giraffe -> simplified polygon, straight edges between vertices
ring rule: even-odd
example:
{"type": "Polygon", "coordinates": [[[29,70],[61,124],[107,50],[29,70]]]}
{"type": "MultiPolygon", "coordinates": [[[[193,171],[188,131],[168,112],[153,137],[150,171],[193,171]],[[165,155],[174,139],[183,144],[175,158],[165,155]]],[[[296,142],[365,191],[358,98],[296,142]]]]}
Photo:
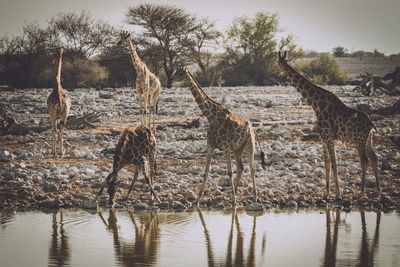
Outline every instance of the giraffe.
{"type": "Polygon", "coordinates": [[[334,148],[336,140],[340,140],[345,144],[356,148],[360,157],[362,173],[361,176],[361,195],[365,194],[366,171],[369,163],[371,165],[376,179],[376,186],[378,197],[381,193],[381,187],[378,169],[378,159],[373,149],[372,140],[373,137],[372,132],[373,127],[377,131],[376,127],[369,117],[365,113],[347,106],[336,96],[330,91],[316,85],[307,79],[291,67],[287,61],[287,52],[282,53],[280,50],[278,62],[280,69],[284,72],[293,85],[312,107],[316,116],[316,125],[322,140],[326,174],[326,197],[329,198],[330,180],[331,169],[332,167],[336,190],[336,197],[340,199],[340,192],[338,180],[338,175],[335,150],[334,148]]]}
{"type": "Polygon", "coordinates": [[[142,172],[150,188],[151,194],[153,194],[157,201],[160,202],[153,188],[153,183],[156,166],[155,156],[156,158],[156,140],[151,130],[145,126],[141,125],[135,128],[128,127],[123,132],[116,147],[114,156],[113,169],[111,173],[107,177],[97,195],[96,201],[97,200],[106,186],[107,186],[109,195],[109,205],[113,207],[116,190],[115,187],[117,180],[118,172],[124,167],[129,164],[133,164],[135,169],[132,183],[125,198],[127,200],[140,172],[142,172]],[[150,179],[148,176],[148,168],[150,168],[150,179]]]}
{"type": "Polygon", "coordinates": [[[264,159],[264,154],[261,148],[260,143],[254,130],[249,120],[245,119],[233,114],[221,104],[213,100],[208,96],[194,77],[186,68],[182,69],[190,83],[190,90],[202,113],[207,119],[209,123],[207,138],[207,157],[204,176],[200,191],[197,200],[197,205],[199,206],[209,171],[212,157],[215,149],[218,148],[224,151],[227,163],[227,171],[232,187],[232,204],[236,205],[236,192],[241,175],[244,169],[242,161],[242,155],[245,151],[249,163],[253,185],[253,193],[254,201],[257,201],[255,178],[254,156],[255,148],[255,139],[257,138],[263,169],[265,164],[264,159]],[[232,152],[235,160],[236,170],[236,179],[234,183],[232,175],[232,169],[231,162],[232,152]]]}
{"type": "Polygon", "coordinates": [[[147,106],[148,104],[149,108],[149,117],[148,126],[150,127],[151,121],[153,125],[151,130],[154,130],[155,124],[155,113],[159,95],[161,88],[161,84],[159,80],[155,74],[149,71],[147,66],[139,57],[136,50],[129,33],[124,30],[121,34],[121,38],[120,43],[125,42],[128,46],[131,57],[132,62],[137,74],[136,79],[136,89],[140,107],[140,116],[141,124],[145,126],[145,114],[147,106]],[[142,103],[142,97],[143,96],[144,100],[142,103]]]}
{"type": "Polygon", "coordinates": [[[56,75],[57,86],[53,86],[53,90],[47,99],[47,107],[50,117],[52,129],[52,154],[54,155],[56,154],[57,132],[57,120],[60,119],[60,127],[58,135],[60,142],[60,153],[64,155],[63,146],[63,131],[69,112],[71,104],[71,101],[66,92],[62,87],[61,82],[61,73],[62,59],[63,49],[59,49],[59,60],[57,76],[56,75]]]}

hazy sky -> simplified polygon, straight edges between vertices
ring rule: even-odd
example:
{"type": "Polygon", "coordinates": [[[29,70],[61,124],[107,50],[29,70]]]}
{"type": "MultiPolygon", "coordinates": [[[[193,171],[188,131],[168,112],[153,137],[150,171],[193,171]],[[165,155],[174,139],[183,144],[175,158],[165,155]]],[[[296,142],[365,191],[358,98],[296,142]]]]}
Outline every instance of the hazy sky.
{"type": "Polygon", "coordinates": [[[287,33],[293,33],[296,37],[296,43],[306,50],[331,51],[333,47],[342,46],[350,51],[363,50],[370,51],[377,49],[385,54],[400,53],[400,0],[247,0],[146,0],[17,0],[0,0],[0,36],[5,34],[12,35],[21,34],[21,30],[24,24],[35,21],[45,24],[48,19],[59,12],[87,10],[94,17],[105,20],[111,24],[129,28],[123,23],[128,7],[136,6],[142,3],[165,4],[180,7],[201,18],[208,17],[211,21],[215,21],[217,28],[223,31],[229,26],[235,17],[245,16],[252,17],[259,11],[278,13],[281,28],[287,33]]]}

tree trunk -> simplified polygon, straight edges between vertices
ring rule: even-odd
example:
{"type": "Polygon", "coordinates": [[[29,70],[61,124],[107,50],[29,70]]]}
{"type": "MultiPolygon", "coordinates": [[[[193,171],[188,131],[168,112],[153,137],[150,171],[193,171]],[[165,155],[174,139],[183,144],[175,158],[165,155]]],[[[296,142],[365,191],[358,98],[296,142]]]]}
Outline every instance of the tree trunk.
{"type": "Polygon", "coordinates": [[[167,76],[167,86],[165,87],[170,88],[172,87],[173,78],[169,76],[167,76]]]}

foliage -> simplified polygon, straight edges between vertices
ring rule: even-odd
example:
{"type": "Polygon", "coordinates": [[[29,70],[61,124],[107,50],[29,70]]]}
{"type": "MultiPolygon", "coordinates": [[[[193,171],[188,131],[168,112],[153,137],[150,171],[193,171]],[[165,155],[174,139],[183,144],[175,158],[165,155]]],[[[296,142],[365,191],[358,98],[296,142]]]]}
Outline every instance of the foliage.
{"type": "Polygon", "coordinates": [[[292,54],[297,55],[301,55],[301,50],[296,47],[293,42],[293,36],[289,36],[280,40],[279,47],[275,36],[279,30],[278,15],[274,14],[258,12],[254,18],[242,17],[235,19],[228,30],[224,41],[226,51],[219,65],[222,69],[222,78],[226,81],[226,85],[247,85],[251,84],[258,85],[263,85],[274,84],[279,73],[276,61],[276,48],[287,49],[292,54]]]}
{"type": "Polygon", "coordinates": [[[336,57],[382,57],[386,56],[381,52],[376,49],[375,48],[373,52],[370,52],[362,50],[358,50],[351,53],[346,52],[349,51],[343,47],[336,47],[332,49],[333,53],[333,56],[336,57]]]}
{"type": "Polygon", "coordinates": [[[336,47],[332,49],[333,53],[333,56],[336,57],[344,57],[348,55],[347,51],[348,50],[343,47],[336,47]]]}
{"type": "Polygon", "coordinates": [[[98,63],[107,70],[107,85],[111,87],[118,87],[135,86],[136,73],[132,65],[131,58],[126,48],[121,48],[121,45],[115,45],[109,47],[103,51],[103,53],[97,57],[98,63]]]}
{"type": "Polygon", "coordinates": [[[314,59],[306,63],[296,63],[296,69],[300,70],[304,75],[314,81],[315,83],[320,84],[338,85],[343,84],[348,80],[348,74],[342,71],[339,66],[335,59],[330,56],[325,55],[321,55],[318,59],[314,59]]]}
{"type": "Polygon", "coordinates": [[[51,40],[55,46],[62,47],[66,50],[70,50],[72,58],[76,59],[83,58],[89,58],[100,53],[102,49],[104,49],[106,45],[112,43],[116,35],[116,30],[108,24],[101,21],[97,21],[90,17],[90,15],[86,12],[82,11],[79,15],[72,12],[60,13],[50,19],[48,29],[51,40]]]}
{"type": "Polygon", "coordinates": [[[196,25],[187,32],[180,35],[179,36],[180,43],[189,50],[188,57],[190,61],[195,62],[199,66],[201,73],[199,73],[200,79],[200,83],[206,86],[210,86],[213,82],[215,74],[215,72],[211,70],[214,57],[212,53],[218,43],[218,39],[223,35],[215,29],[215,24],[205,19],[202,20],[197,20],[196,25]]]}
{"type": "Polygon", "coordinates": [[[62,68],[63,86],[72,87],[84,85],[89,86],[93,86],[103,81],[106,76],[106,71],[95,62],[88,59],[96,54],[100,53],[113,38],[113,28],[105,23],[93,20],[86,12],[79,15],[72,13],[61,13],[51,19],[48,26],[42,27],[35,23],[26,24],[23,28],[23,32],[22,36],[11,37],[2,37],[0,40],[0,84],[7,84],[17,88],[36,87],[50,87],[54,86],[57,66],[52,63],[54,54],[58,58],[58,47],[64,48],[63,61],[68,63],[62,68]]]}

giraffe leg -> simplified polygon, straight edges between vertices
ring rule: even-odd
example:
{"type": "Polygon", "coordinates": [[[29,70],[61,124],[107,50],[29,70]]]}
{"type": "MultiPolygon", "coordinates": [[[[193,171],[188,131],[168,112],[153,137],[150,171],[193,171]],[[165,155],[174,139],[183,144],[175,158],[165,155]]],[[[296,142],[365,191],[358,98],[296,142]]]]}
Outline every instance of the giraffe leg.
{"type": "Polygon", "coordinates": [[[323,141],[324,156],[326,175],[326,196],[327,200],[329,198],[330,190],[330,182],[331,164],[331,160],[330,155],[329,153],[327,144],[324,142],[323,141]]]}
{"type": "Polygon", "coordinates": [[[227,170],[227,174],[228,174],[232,189],[232,204],[234,205],[236,204],[235,187],[235,186],[232,173],[232,158],[231,160],[232,153],[230,149],[227,149],[226,152],[227,170]]]}
{"type": "Polygon", "coordinates": [[[52,153],[50,154],[54,155],[56,154],[56,150],[57,136],[57,120],[52,118],[51,121],[52,130],[51,128],[52,136],[52,153]]]}
{"type": "Polygon", "coordinates": [[[116,178],[110,180],[107,186],[107,192],[109,195],[109,205],[112,207],[114,207],[115,202],[116,186],[116,178]]]}
{"type": "MultiPolygon", "coordinates": [[[[246,153],[250,169],[252,181],[253,183],[253,192],[254,202],[257,202],[257,195],[255,178],[255,174],[254,159],[254,145],[252,145],[247,148],[246,153]]],[[[252,143],[254,144],[254,142],[252,143]]]]}
{"type": "Polygon", "coordinates": [[[124,201],[125,201],[129,198],[131,191],[132,190],[137,179],[139,173],[139,169],[137,167],[135,170],[133,179],[130,187],[128,191],[126,197],[125,195],[124,201]]]}
{"type": "Polygon", "coordinates": [[[102,193],[105,187],[108,186],[111,180],[116,179],[117,175],[117,172],[113,172],[115,171],[112,172],[108,175],[103,183],[103,184],[98,193],[97,192],[96,200],[96,202],[102,193]]]}
{"type": "Polygon", "coordinates": [[[361,165],[361,171],[362,169],[361,178],[361,195],[364,195],[365,193],[366,174],[367,170],[368,162],[368,158],[367,156],[365,143],[363,141],[363,143],[359,145],[357,149],[359,154],[361,165]]]}
{"type": "Polygon", "coordinates": [[[144,116],[143,112],[144,114],[142,99],[142,95],[138,93],[137,97],[138,97],[139,104],[140,108],[140,119],[141,125],[144,125],[144,116]]]}
{"type": "Polygon", "coordinates": [[[60,143],[60,154],[63,155],[64,155],[63,144],[63,133],[64,125],[64,121],[60,121],[59,137],[60,143]]]}
{"type": "Polygon", "coordinates": [[[235,188],[235,194],[237,191],[238,185],[243,171],[244,169],[242,160],[243,150],[237,150],[239,151],[234,151],[234,155],[236,170],[235,188]]]}
{"type": "Polygon", "coordinates": [[[149,157],[150,175],[150,179],[152,186],[154,183],[154,178],[156,174],[156,150],[155,148],[149,153],[149,157]]]}
{"type": "Polygon", "coordinates": [[[160,200],[156,194],[153,188],[153,186],[151,182],[149,177],[148,176],[148,170],[147,166],[148,162],[147,161],[143,156],[142,159],[140,163],[140,172],[141,170],[145,178],[146,183],[149,185],[151,193],[156,199],[157,202],[160,202],[160,200]]]}
{"type": "Polygon", "coordinates": [[[159,90],[158,90],[153,94],[152,101],[153,99],[152,108],[153,122],[153,126],[152,130],[153,129],[155,128],[156,112],[158,108],[158,104],[159,90]]]}
{"type": "Polygon", "coordinates": [[[143,118],[144,124],[142,124],[149,127],[148,122],[146,116],[148,111],[147,108],[148,98],[146,93],[143,98],[143,118]]]}
{"type": "Polygon", "coordinates": [[[372,141],[372,133],[370,133],[369,137],[368,137],[366,149],[367,156],[371,165],[375,176],[376,181],[377,193],[379,197],[381,194],[381,188],[380,177],[378,167],[379,161],[378,163],[378,158],[375,153],[373,148],[372,141]]]}
{"type": "Polygon", "coordinates": [[[204,176],[201,188],[198,195],[197,202],[197,206],[201,205],[200,204],[200,201],[204,190],[205,184],[208,178],[209,169],[210,169],[211,160],[213,153],[214,149],[210,146],[208,144],[207,149],[207,159],[206,163],[204,176]]]}
{"type": "Polygon", "coordinates": [[[331,165],[333,170],[334,179],[336,188],[336,198],[340,198],[340,192],[338,178],[338,172],[337,168],[336,155],[334,147],[334,141],[332,140],[328,140],[327,145],[327,146],[331,161],[331,165]]]}
{"type": "Polygon", "coordinates": [[[152,129],[151,126],[153,115],[152,117],[153,113],[153,107],[151,103],[151,95],[149,95],[147,101],[148,108],[149,112],[148,117],[148,125],[149,129],[152,129]]]}

